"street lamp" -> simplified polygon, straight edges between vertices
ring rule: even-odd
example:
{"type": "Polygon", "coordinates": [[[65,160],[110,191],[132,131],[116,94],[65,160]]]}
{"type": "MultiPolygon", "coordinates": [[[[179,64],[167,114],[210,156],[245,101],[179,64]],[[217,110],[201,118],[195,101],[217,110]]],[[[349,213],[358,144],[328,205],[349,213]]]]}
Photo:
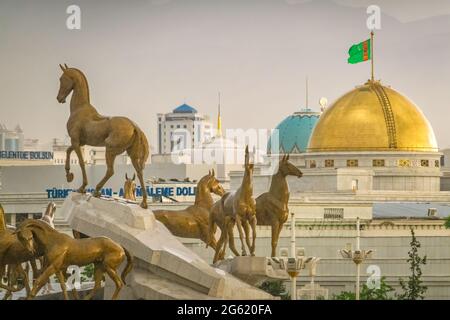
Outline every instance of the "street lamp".
{"type": "Polygon", "coordinates": [[[356,265],[356,285],[355,292],[356,300],[360,300],[360,265],[367,259],[371,257],[373,250],[360,250],[360,220],[358,216],[356,223],[357,234],[356,239],[356,250],[347,249],[339,250],[339,254],[340,253],[344,259],[351,259],[356,265]]]}

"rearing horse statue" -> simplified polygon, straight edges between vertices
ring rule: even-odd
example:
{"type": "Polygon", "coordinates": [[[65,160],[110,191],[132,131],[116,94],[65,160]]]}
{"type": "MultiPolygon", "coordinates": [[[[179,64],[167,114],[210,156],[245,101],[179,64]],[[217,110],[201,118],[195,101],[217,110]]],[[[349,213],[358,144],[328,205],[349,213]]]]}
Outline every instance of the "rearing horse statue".
{"type": "Polygon", "coordinates": [[[302,177],[302,172],[293,164],[289,160],[289,155],[285,156],[279,161],[278,171],[272,177],[270,188],[268,192],[262,194],[256,198],[256,210],[257,224],[262,225],[271,226],[272,232],[272,247],[271,256],[276,257],[276,250],[281,230],[289,215],[288,204],[290,194],[286,177],[290,175],[299,177],[302,177]]]}
{"type": "Polygon", "coordinates": [[[209,229],[209,211],[214,202],[211,193],[221,196],[225,195],[225,191],[215,176],[214,169],[199,180],[196,190],[195,203],[185,209],[176,211],[166,210],[153,210],[156,219],[162,222],[170,231],[174,235],[178,237],[189,238],[194,238],[202,240],[206,245],[216,249],[216,241],[214,237],[215,228],[209,229]]]}
{"type": "MultiPolygon", "coordinates": [[[[63,74],[60,78],[60,86],[57,98],[58,102],[65,103],[67,96],[73,91],[70,103],[70,116],[67,123],[67,127],[68,133],[71,139],[71,146],[67,148],[65,168],[67,182],[73,181],[74,175],[70,171],[70,156],[72,151],[76,151],[83,177],[83,183],[77,192],[84,193],[88,182],[81,147],[85,145],[96,146],[105,146],[106,150],[105,156],[106,158],[107,170],[105,176],[97,185],[93,196],[100,197],[100,191],[105,184],[114,173],[114,163],[116,156],[121,154],[126,151],[130,157],[140,182],[142,190],[146,190],[143,175],[144,167],[149,155],[149,148],[147,138],[140,128],[133,122],[125,117],[107,117],[100,115],[97,111],[90,103],[90,99],[88,83],[86,77],[80,70],[60,65],[63,74]]],[[[143,192],[143,199],[140,207],[147,208],[147,192],[143,192]]]]}

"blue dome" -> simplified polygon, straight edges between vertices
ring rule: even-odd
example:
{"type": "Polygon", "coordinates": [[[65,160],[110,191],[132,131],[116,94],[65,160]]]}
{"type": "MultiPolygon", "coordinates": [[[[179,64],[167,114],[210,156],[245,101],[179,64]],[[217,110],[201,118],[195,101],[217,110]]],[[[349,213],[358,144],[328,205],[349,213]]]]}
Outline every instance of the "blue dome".
{"type": "Polygon", "coordinates": [[[309,139],[314,128],[320,116],[320,112],[315,112],[310,109],[304,109],[299,112],[294,113],[286,118],[277,126],[279,142],[278,145],[278,151],[276,144],[271,140],[275,139],[274,133],[270,138],[267,147],[267,154],[276,154],[299,153],[305,152],[308,146],[309,139]]]}
{"type": "Polygon", "coordinates": [[[197,113],[197,110],[194,108],[186,104],[182,104],[173,110],[173,113],[197,113]]]}

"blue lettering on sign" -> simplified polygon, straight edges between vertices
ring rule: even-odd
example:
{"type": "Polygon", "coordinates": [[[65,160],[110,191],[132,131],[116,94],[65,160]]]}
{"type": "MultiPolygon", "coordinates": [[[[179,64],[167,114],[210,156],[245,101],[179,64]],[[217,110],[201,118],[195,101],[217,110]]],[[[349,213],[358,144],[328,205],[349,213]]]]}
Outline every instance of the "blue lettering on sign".
{"type": "MultiPolygon", "coordinates": [[[[149,197],[161,197],[159,196],[173,197],[176,193],[176,196],[195,196],[196,192],[196,187],[155,187],[155,188],[146,186],[146,190],[149,197]]],[[[77,190],[67,188],[67,189],[50,188],[45,190],[49,199],[63,199],[67,197],[69,193],[77,190]]],[[[102,195],[111,197],[118,194],[122,198],[124,195],[124,189],[120,188],[118,192],[113,192],[113,188],[104,188],[100,190],[102,195]]],[[[139,185],[136,189],[136,197],[142,197],[142,191],[139,185]]],[[[93,188],[87,188],[85,192],[92,193],[96,190],[93,188]]]]}
{"type": "Polygon", "coordinates": [[[53,159],[54,155],[54,153],[53,152],[41,151],[0,151],[0,159],[5,159],[26,160],[49,160],[53,159]]]}

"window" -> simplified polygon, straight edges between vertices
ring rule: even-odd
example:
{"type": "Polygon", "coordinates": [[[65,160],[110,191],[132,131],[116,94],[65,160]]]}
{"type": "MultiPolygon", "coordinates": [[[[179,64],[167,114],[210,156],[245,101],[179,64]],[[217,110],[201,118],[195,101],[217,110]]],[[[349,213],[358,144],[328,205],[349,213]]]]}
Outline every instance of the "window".
{"type": "Polygon", "coordinates": [[[439,160],[435,160],[435,167],[438,168],[440,167],[440,163],[439,160]]]}
{"type": "Polygon", "coordinates": [[[28,219],[28,214],[26,213],[17,213],[16,216],[16,226],[17,226],[25,220],[28,219]]]}
{"type": "Polygon", "coordinates": [[[336,220],[343,219],[344,213],[344,208],[324,208],[324,219],[334,219],[336,220]]]}
{"type": "Polygon", "coordinates": [[[402,160],[398,160],[398,166],[401,167],[410,167],[411,165],[411,161],[406,159],[400,159],[402,160]]]}
{"type": "Polygon", "coordinates": [[[172,125],[169,127],[172,129],[175,127],[172,125]]]}
{"type": "Polygon", "coordinates": [[[308,167],[312,168],[316,168],[316,161],[314,160],[310,160],[309,162],[310,166],[308,167]]]}
{"type": "Polygon", "coordinates": [[[421,160],[421,167],[429,167],[429,160],[421,160]]]}
{"type": "Polygon", "coordinates": [[[385,165],[385,160],[383,159],[374,159],[373,162],[373,167],[384,167],[385,165]]]}
{"type": "Polygon", "coordinates": [[[185,125],[182,127],[186,129],[187,127],[187,125],[185,125]]]}
{"type": "Polygon", "coordinates": [[[354,159],[350,160],[347,160],[347,167],[358,167],[358,160],[354,159]]]}
{"type": "Polygon", "coordinates": [[[358,189],[358,181],[357,179],[353,179],[352,181],[352,185],[351,186],[352,191],[357,191],[358,189]]]}
{"type": "Polygon", "coordinates": [[[33,219],[36,220],[43,218],[42,217],[42,213],[33,213],[33,219]]]}
{"type": "Polygon", "coordinates": [[[330,167],[334,167],[334,160],[325,160],[325,167],[330,168],[330,167]]]}
{"type": "Polygon", "coordinates": [[[177,128],[180,128],[180,125],[177,125],[177,128]]]}

